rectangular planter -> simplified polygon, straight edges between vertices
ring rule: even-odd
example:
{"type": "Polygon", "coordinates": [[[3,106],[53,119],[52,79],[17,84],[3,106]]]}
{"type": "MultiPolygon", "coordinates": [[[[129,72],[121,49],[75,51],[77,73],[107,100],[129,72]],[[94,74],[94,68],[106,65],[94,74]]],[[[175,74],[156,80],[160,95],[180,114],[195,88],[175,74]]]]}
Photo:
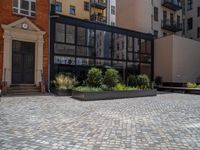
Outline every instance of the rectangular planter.
{"type": "Polygon", "coordinates": [[[115,99],[130,98],[141,97],[156,96],[157,94],[157,90],[155,89],[152,89],[148,90],[141,90],[125,91],[111,91],[95,92],[84,92],[76,91],[72,91],[72,98],[73,98],[86,101],[95,100],[104,100],[115,99]]]}
{"type": "Polygon", "coordinates": [[[58,96],[71,96],[72,94],[72,90],[64,90],[52,89],[52,93],[53,93],[58,96]]]}

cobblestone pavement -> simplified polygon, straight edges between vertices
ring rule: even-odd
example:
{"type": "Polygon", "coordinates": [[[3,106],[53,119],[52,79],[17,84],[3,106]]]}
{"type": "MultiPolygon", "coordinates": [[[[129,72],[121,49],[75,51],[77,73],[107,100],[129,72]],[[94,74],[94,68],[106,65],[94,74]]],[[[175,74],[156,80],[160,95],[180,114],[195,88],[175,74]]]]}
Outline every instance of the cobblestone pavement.
{"type": "Polygon", "coordinates": [[[41,149],[60,149],[79,150],[83,149],[88,150],[102,150],[106,149],[110,150],[127,149],[149,149],[155,150],[159,149],[184,150],[188,150],[192,149],[196,150],[200,150],[200,96],[194,95],[170,94],[163,94],[156,97],[143,98],[127,99],[103,101],[83,102],[64,97],[45,96],[15,97],[3,97],[0,103],[0,149],[18,149],[22,150],[41,149]]]}

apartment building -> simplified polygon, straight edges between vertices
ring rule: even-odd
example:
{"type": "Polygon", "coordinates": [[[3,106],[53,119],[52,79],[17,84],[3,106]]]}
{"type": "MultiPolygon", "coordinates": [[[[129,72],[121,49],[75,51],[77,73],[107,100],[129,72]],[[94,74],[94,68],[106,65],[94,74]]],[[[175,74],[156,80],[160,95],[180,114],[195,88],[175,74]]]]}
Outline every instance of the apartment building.
{"type": "Polygon", "coordinates": [[[118,0],[117,3],[117,26],[125,27],[134,30],[141,31],[154,34],[157,38],[164,36],[173,34],[177,34],[181,35],[182,33],[182,6],[180,0],[132,0],[128,0],[125,2],[122,0],[118,0]],[[136,14],[138,15],[133,15],[136,14]]]}
{"type": "Polygon", "coordinates": [[[116,23],[116,15],[115,17],[116,9],[116,0],[52,0],[51,3],[54,4],[55,4],[55,10],[57,14],[59,14],[76,18],[81,19],[93,21],[97,22],[104,23],[111,25],[115,25],[116,23]]]}
{"type": "Polygon", "coordinates": [[[183,20],[184,26],[183,31],[183,35],[188,38],[196,40],[198,40],[199,42],[200,38],[200,1],[198,0],[182,0],[183,8],[183,20]]]}
{"type": "Polygon", "coordinates": [[[38,87],[40,86],[43,80],[48,80],[48,62],[49,52],[48,46],[49,22],[49,1],[47,0],[38,1],[34,0],[1,0],[0,3],[0,76],[1,86],[7,86],[23,84],[32,84],[38,87]]]}

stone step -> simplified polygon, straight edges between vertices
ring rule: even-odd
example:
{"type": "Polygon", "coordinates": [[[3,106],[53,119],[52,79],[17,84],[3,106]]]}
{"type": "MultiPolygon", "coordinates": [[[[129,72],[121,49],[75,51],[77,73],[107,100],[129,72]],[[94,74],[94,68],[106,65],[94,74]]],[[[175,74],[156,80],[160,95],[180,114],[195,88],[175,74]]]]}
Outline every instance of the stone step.
{"type": "Polygon", "coordinates": [[[25,95],[32,95],[41,94],[40,88],[36,87],[36,85],[30,84],[16,84],[12,85],[9,87],[6,95],[9,96],[25,95]]]}

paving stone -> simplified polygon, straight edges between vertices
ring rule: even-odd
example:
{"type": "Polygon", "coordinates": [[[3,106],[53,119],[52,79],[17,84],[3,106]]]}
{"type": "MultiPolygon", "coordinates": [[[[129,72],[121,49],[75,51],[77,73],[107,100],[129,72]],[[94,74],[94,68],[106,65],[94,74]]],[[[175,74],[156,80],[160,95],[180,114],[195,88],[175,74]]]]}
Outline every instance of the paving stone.
{"type": "Polygon", "coordinates": [[[39,150],[44,149],[89,150],[117,150],[128,149],[126,150],[137,149],[146,149],[150,150],[163,149],[163,150],[172,149],[181,150],[200,149],[200,96],[196,95],[172,94],[160,94],[156,97],[138,98],[115,100],[85,102],[74,100],[68,97],[41,96],[13,97],[3,97],[0,103],[0,149],[37,149],[39,150]]]}

